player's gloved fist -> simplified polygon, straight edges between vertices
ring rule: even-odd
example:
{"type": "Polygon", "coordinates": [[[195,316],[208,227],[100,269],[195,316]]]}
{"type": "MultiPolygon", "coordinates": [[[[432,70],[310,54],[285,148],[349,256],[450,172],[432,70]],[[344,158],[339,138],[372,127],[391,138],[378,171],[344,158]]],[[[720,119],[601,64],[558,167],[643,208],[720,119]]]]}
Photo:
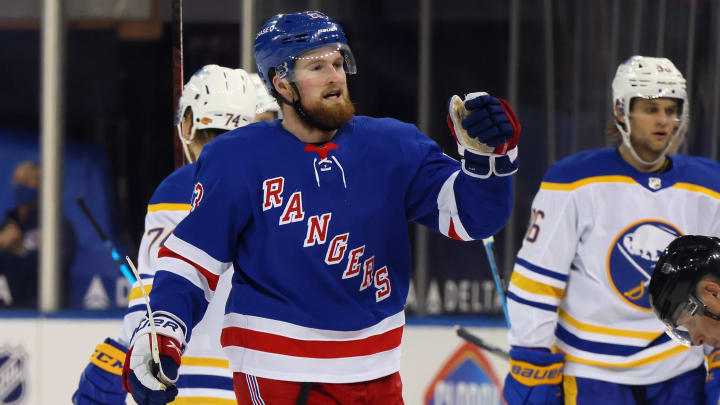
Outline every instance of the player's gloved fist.
{"type": "Polygon", "coordinates": [[[708,373],[705,385],[706,405],[720,405],[720,349],[717,349],[708,356],[708,373]]]}
{"type": "Polygon", "coordinates": [[[510,371],[505,380],[503,395],[507,405],[563,405],[562,385],[564,354],[554,354],[547,351],[515,347],[510,350],[510,371]]]}
{"type": "Polygon", "coordinates": [[[487,178],[494,174],[498,176],[506,176],[514,173],[518,169],[517,148],[521,127],[513,110],[505,100],[496,98],[484,92],[475,92],[467,95],[464,101],[457,95],[452,96],[449,101],[447,122],[457,142],[459,154],[463,157],[463,171],[472,177],[487,178]]]}
{"type": "Polygon", "coordinates": [[[181,346],[176,339],[157,334],[160,364],[156,364],[152,357],[151,340],[151,334],[139,336],[135,344],[127,353],[127,360],[123,368],[122,377],[123,388],[130,393],[138,405],[164,405],[174,400],[178,392],[175,383],[178,378],[178,370],[182,353],[181,346]]]}
{"type": "Polygon", "coordinates": [[[108,337],[103,343],[98,344],[81,376],[78,388],[73,395],[72,399],[73,405],[90,405],[101,404],[106,405],[125,404],[126,393],[123,389],[121,378],[125,356],[126,348],[121,344],[108,337]]]}

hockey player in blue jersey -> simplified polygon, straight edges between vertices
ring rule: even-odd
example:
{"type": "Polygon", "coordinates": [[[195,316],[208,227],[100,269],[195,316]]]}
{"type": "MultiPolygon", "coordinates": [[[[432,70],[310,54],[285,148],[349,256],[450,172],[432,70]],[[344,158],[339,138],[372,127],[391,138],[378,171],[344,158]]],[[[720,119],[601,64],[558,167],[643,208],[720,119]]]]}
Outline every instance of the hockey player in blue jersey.
{"type": "Polygon", "coordinates": [[[511,366],[503,388],[507,405],[564,403],[568,404],[704,404],[704,388],[711,392],[717,388],[718,380],[706,382],[702,348],[686,348],[664,334],[664,325],[653,316],[648,295],[648,285],[656,262],[667,245],[678,236],[685,234],[720,235],[720,220],[713,213],[720,212],[720,165],[707,159],[666,153],[673,139],[683,133],[688,122],[689,109],[685,79],[671,61],[665,58],[635,56],[619,65],[612,84],[614,129],[621,141],[619,147],[585,151],[554,163],[547,172],[533,202],[530,225],[516,260],[508,291],[508,304],[512,328],[509,335],[511,366]]]}
{"type": "MultiPolygon", "coordinates": [[[[179,168],[162,181],[153,194],[149,203],[138,256],[138,269],[146,289],[152,287],[158,251],[177,224],[188,214],[195,162],[205,144],[219,134],[253,122],[258,113],[274,107],[266,100],[260,104],[250,75],[241,69],[232,69],[209,64],[196,72],[184,87],[182,96],[179,101],[177,122],[178,132],[188,164],[179,168]]],[[[196,337],[188,348],[179,371],[180,377],[177,386],[179,391],[178,403],[219,403],[233,399],[232,376],[218,341],[222,324],[222,309],[229,291],[230,281],[227,277],[221,281],[207,315],[198,325],[196,337]]],[[[81,377],[79,386],[73,397],[73,404],[125,404],[126,395],[120,376],[131,332],[146,313],[140,285],[136,283],[130,292],[128,309],[124,319],[124,331],[117,340],[110,338],[98,345],[81,377]]]]}
{"type": "Polygon", "coordinates": [[[444,155],[438,145],[412,125],[392,119],[355,116],[348,92],[346,75],[356,73],[356,64],[341,27],[321,12],[305,12],[275,15],[262,26],[256,38],[254,51],[259,75],[282,107],[283,120],[249,125],[217,138],[205,147],[197,164],[191,212],[176,228],[159,252],[158,267],[150,297],[159,341],[160,365],[152,362],[149,320],[142,321],[134,331],[122,378],[139,404],[171,402],[184,348],[195,339],[194,325],[202,318],[221,278],[232,272],[232,288],[226,305],[221,342],[229,361],[238,404],[402,404],[402,384],[398,373],[405,304],[411,271],[408,222],[414,221],[458,240],[480,239],[496,233],[504,225],[512,206],[512,175],[517,169],[517,143],[520,127],[508,103],[481,92],[450,102],[451,121],[464,162],[458,162],[444,155]]]}

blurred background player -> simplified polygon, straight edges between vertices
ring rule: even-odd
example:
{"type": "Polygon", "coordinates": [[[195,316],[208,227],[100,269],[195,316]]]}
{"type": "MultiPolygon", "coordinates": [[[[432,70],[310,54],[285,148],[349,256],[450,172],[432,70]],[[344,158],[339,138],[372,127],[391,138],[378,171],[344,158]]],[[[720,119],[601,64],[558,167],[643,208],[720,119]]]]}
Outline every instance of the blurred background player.
{"type": "MultiPolygon", "coordinates": [[[[175,227],[189,213],[196,162],[205,144],[225,132],[254,122],[257,105],[256,89],[248,74],[243,69],[232,69],[215,65],[207,65],[195,73],[184,87],[178,106],[176,123],[188,164],[177,169],[158,186],[150,200],[145,221],[145,228],[138,254],[138,269],[147,292],[152,288],[154,272],[157,267],[158,251],[175,227]]],[[[195,401],[191,403],[219,403],[223,400],[233,400],[232,375],[219,344],[223,310],[231,282],[228,274],[221,279],[207,315],[197,326],[192,345],[188,347],[179,371],[180,377],[177,384],[179,401],[195,401]]],[[[74,404],[125,404],[126,393],[123,389],[120,375],[127,345],[133,330],[145,315],[146,310],[140,286],[137,282],[129,294],[129,307],[124,319],[124,331],[118,341],[109,338],[99,345],[82,375],[79,386],[73,397],[74,404]]]]}
{"type": "Polygon", "coordinates": [[[720,165],[710,160],[682,155],[667,156],[671,140],[685,130],[689,111],[685,79],[671,61],[665,58],[634,56],[619,65],[612,84],[614,124],[622,141],[619,146],[583,152],[557,162],[550,167],[533,202],[529,228],[516,260],[509,288],[511,368],[503,391],[508,405],[561,403],[563,390],[566,404],[702,404],[705,373],[702,349],[681,346],[665,334],[663,324],[652,315],[647,289],[654,266],[666,246],[675,238],[685,233],[720,234],[720,221],[704,213],[719,212],[720,201],[717,197],[720,165]]]}
{"type": "Polygon", "coordinates": [[[472,240],[490,236],[504,226],[512,205],[512,175],[517,169],[516,150],[520,127],[508,104],[486,94],[469,95],[465,102],[454,96],[451,111],[464,159],[462,164],[444,155],[436,143],[412,126],[393,119],[356,116],[349,97],[346,75],[356,73],[355,62],[341,27],[320,11],[276,15],[264,24],[255,40],[255,57],[262,80],[282,107],[283,120],[249,125],[208,145],[199,161],[192,210],[171,234],[161,251],[151,297],[160,343],[160,371],[150,370],[150,332],[145,320],[136,329],[123,376],[136,398],[172,401],[173,371],[192,329],[202,315],[219,279],[233,272],[221,341],[229,360],[239,404],[354,403],[391,405],[403,403],[398,363],[410,274],[410,250],[407,223],[413,220],[455,239],[472,240]],[[488,151],[473,147],[480,142],[488,151]]]}

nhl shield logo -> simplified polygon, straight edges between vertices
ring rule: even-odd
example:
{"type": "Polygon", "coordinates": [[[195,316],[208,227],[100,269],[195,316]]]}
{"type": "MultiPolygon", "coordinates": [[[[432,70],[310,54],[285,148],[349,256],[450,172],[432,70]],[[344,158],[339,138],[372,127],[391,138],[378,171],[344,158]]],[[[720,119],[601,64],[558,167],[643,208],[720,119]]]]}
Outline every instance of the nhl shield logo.
{"type": "Polygon", "coordinates": [[[425,393],[423,405],[459,405],[463,404],[484,405],[500,405],[505,404],[501,397],[501,384],[488,360],[478,348],[470,343],[464,343],[447,361],[442,370],[438,373],[425,393]]]}
{"type": "Polygon", "coordinates": [[[648,180],[648,184],[651,189],[656,190],[660,189],[662,185],[661,180],[661,178],[655,177],[650,177],[648,180]]]}
{"type": "Polygon", "coordinates": [[[0,348],[0,405],[19,405],[25,402],[22,400],[26,397],[27,387],[27,372],[26,367],[27,361],[27,357],[24,351],[21,347],[10,347],[4,346],[0,348]]]}

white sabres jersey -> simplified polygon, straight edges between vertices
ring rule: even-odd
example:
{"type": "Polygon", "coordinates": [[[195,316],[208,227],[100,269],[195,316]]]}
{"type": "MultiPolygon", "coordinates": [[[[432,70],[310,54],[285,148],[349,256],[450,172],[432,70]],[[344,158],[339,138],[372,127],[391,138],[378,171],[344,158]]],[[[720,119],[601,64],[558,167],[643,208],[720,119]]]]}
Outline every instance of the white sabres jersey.
{"type": "MultiPolygon", "coordinates": [[[[179,393],[173,404],[236,404],[229,365],[220,345],[220,334],[223,320],[224,308],[230,288],[231,271],[221,277],[214,297],[205,316],[193,331],[193,339],[182,356],[177,385],[179,393]]],[[[145,223],[145,228],[138,255],[138,269],[147,293],[151,291],[158,259],[158,252],[177,225],[189,213],[195,164],[189,164],[178,169],[165,179],[155,191],[149,203],[145,223]]],[[[124,336],[120,341],[129,346],[129,337],[146,314],[146,307],[139,283],[135,282],[129,296],[129,305],[124,321],[124,336]]]]}
{"type": "Polygon", "coordinates": [[[706,159],[678,155],[671,156],[672,168],[663,174],[641,173],[625,162],[615,147],[584,152],[555,163],[548,171],[533,202],[530,224],[515,264],[508,292],[511,326],[509,343],[514,346],[551,348],[565,354],[565,375],[636,385],[655,383],[666,380],[697,367],[703,362],[702,348],[687,348],[672,341],[664,332],[664,326],[654,315],[649,304],[647,288],[655,264],[666,246],[676,237],[687,234],[720,235],[720,164],[706,159]]]}

